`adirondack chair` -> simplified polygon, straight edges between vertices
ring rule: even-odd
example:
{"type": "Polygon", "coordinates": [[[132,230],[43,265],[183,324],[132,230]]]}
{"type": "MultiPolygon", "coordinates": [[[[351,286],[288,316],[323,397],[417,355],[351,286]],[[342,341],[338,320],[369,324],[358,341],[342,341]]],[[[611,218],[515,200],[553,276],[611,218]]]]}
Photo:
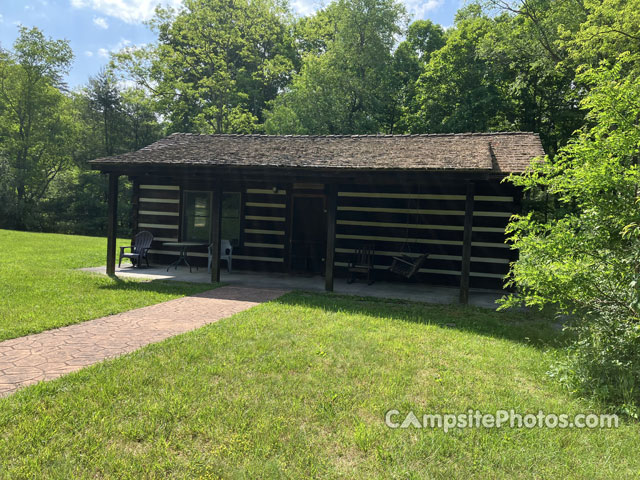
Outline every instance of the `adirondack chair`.
{"type": "Polygon", "coordinates": [[[146,260],[147,267],[149,267],[148,257],[147,254],[153,240],[153,235],[147,231],[142,231],[135,235],[135,236],[131,246],[124,246],[120,247],[120,253],[118,267],[120,267],[123,258],[129,258],[133,266],[136,267],[141,268],[142,260],[146,260]],[[125,249],[130,249],[131,253],[125,253],[125,249]]]}
{"type": "MultiPolygon", "coordinates": [[[[229,240],[221,239],[220,258],[222,260],[226,260],[227,264],[227,269],[230,274],[232,270],[232,246],[229,240]]],[[[208,247],[208,272],[211,273],[212,255],[212,243],[208,247]]]]}
{"type": "Polygon", "coordinates": [[[353,283],[356,279],[356,274],[366,273],[368,286],[374,283],[374,268],[373,261],[375,253],[375,247],[371,244],[366,244],[356,250],[348,267],[349,276],[348,283],[353,283]]]}
{"type": "Polygon", "coordinates": [[[393,261],[389,269],[391,271],[408,279],[412,278],[419,270],[428,258],[429,254],[424,254],[417,257],[412,257],[407,255],[403,255],[399,257],[393,257],[393,261]]]}

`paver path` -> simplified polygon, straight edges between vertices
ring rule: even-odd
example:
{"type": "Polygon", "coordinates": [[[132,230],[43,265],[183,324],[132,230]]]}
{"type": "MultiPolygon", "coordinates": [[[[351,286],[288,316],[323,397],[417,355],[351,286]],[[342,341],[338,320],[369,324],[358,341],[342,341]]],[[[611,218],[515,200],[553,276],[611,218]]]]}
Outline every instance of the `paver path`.
{"type": "Polygon", "coordinates": [[[44,380],[49,380],[92,364],[133,351],[145,345],[203,326],[283,295],[287,291],[227,286],[205,292],[126,312],[36,334],[0,342],[0,397],[9,394],[20,388],[44,380]]]}

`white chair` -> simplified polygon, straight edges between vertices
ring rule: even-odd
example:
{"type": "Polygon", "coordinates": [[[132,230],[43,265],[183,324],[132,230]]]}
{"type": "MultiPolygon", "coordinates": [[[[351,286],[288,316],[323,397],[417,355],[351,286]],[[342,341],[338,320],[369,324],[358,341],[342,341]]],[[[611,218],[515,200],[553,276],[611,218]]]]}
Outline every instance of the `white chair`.
{"type": "MultiPolygon", "coordinates": [[[[222,239],[221,241],[220,256],[220,260],[226,260],[228,272],[231,273],[232,269],[232,246],[230,241],[222,239]]],[[[212,243],[208,247],[208,272],[211,273],[212,255],[212,243]]]]}

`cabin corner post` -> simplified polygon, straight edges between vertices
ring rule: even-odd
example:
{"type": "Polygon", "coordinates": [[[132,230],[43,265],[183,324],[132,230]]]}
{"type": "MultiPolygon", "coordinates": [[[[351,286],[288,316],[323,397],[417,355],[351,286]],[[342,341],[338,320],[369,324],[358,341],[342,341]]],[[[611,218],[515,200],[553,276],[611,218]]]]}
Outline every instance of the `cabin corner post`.
{"type": "Polygon", "coordinates": [[[334,290],[334,274],[335,252],[336,227],[337,207],[337,186],[333,184],[327,186],[326,192],[327,196],[327,249],[325,259],[325,290],[331,292],[334,290]]]}
{"type": "Polygon", "coordinates": [[[474,183],[470,181],[466,183],[466,197],[465,206],[464,229],[462,255],[461,278],[459,300],[461,304],[468,304],[469,298],[470,270],[471,257],[472,237],[475,187],[474,183]]]}
{"type": "Polygon", "coordinates": [[[222,187],[220,183],[217,182],[212,192],[211,213],[210,230],[211,252],[211,283],[216,283],[220,281],[220,254],[221,244],[222,212],[222,187]]]}
{"type": "Polygon", "coordinates": [[[119,175],[116,173],[112,172],[108,174],[108,197],[107,220],[107,257],[106,272],[110,277],[115,275],[116,252],[117,230],[117,212],[118,190],[118,181],[119,175]]]}

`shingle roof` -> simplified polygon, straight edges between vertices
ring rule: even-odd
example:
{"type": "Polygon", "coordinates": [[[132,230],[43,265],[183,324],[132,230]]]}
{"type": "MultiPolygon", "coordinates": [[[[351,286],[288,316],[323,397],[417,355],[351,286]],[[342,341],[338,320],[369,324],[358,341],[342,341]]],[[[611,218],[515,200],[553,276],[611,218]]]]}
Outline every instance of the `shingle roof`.
{"type": "Polygon", "coordinates": [[[479,134],[373,135],[282,136],[268,135],[245,135],[223,134],[219,135],[173,134],[137,151],[91,161],[92,166],[97,169],[107,169],[119,166],[219,166],[327,169],[478,171],[502,173],[523,172],[534,157],[545,155],[538,134],[520,132],[479,134]]]}

